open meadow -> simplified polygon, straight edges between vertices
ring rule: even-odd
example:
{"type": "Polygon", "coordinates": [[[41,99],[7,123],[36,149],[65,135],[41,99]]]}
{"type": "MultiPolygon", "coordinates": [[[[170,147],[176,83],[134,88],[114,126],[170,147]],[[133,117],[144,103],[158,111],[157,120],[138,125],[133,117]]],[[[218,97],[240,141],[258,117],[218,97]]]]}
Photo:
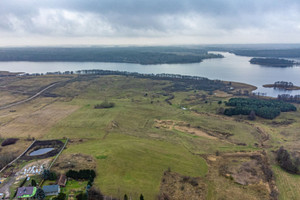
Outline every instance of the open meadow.
{"type": "MultiPolygon", "coordinates": [[[[61,83],[31,101],[6,109],[0,110],[0,130],[1,142],[6,138],[19,138],[20,149],[5,147],[0,147],[0,155],[12,151],[18,153],[26,149],[30,142],[25,142],[30,138],[44,140],[69,138],[69,143],[53,167],[56,172],[64,173],[70,169],[95,169],[97,175],[93,184],[104,194],[116,198],[121,198],[126,194],[137,200],[141,193],[147,199],[167,198],[172,199],[188,198],[188,193],[193,193],[195,199],[260,199],[273,198],[275,191],[279,193],[279,199],[300,199],[297,187],[299,175],[290,176],[276,166],[270,168],[270,163],[275,164],[274,153],[281,145],[290,150],[299,150],[300,106],[296,105],[298,110],[294,112],[281,113],[279,117],[269,120],[258,117],[253,121],[248,120],[246,116],[238,115],[230,117],[223,115],[221,111],[227,108],[225,102],[237,94],[220,91],[208,91],[199,89],[179,90],[168,90],[174,83],[168,80],[156,80],[131,76],[99,75],[52,75],[50,76],[10,78],[7,82],[2,77],[0,91],[0,103],[4,105],[27,98],[48,85],[57,82],[61,83]],[[111,101],[115,104],[110,108],[95,109],[95,105],[111,101]],[[275,177],[267,177],[265,168],[274,170],[275,177]],[[14,93],[7,89],[1,87],[14,88],[14,93]],[[26,92],[22,94],[15,92],[21,90],[26,92]],[[197,180],[195,185],[191,180],[197,180]],[[173,192],[172,188],[179,188],[173,192]]],[[[235,91],[255,88],[241,84],[233,83],[235,91]]]]}

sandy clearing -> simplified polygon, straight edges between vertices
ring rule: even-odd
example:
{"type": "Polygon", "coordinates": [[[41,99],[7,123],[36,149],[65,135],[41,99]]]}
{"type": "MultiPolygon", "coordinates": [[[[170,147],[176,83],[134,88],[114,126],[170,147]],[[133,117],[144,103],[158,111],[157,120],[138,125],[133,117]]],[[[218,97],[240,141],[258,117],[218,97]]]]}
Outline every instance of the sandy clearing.
{"type": "Polygon", "coordinates": [[[169,120],[156,120],[156,127],[159,127],[171,130],[174,129],[183,132],[195,135],[202,137],[204,137],[215,140],[219,138],[212,136],[205,132],[199,129],[191,127],[186,122],[178,121],[180,122],[169,120]]]}

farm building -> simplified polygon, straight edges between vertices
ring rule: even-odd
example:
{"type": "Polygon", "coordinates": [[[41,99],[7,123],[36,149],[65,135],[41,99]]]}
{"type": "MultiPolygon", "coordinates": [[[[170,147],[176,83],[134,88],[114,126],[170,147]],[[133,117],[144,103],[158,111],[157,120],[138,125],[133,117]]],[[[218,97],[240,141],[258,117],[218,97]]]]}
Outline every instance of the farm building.
{"type": "Polygon", "coordinates": [[[61,174],[58,181],[58,185],[61,187],[65,187],[67,180],[67,179],[66,175],[62,174],[61,174]]]}
{"type": "Polygon", "coordinates": [[[17,194],[17,198],[31,198],[35,196],[37,189],[36,187],[20,187],[19,189],[18,187],[17,194]]]}
{"type": "Polygon", "coordinates": [[[55,196],[59,194],[60,192],[60,186],[58,185],[46,185],[48,186],[43,186],[43,190],[45,194],[45,196],[55,196]]]}

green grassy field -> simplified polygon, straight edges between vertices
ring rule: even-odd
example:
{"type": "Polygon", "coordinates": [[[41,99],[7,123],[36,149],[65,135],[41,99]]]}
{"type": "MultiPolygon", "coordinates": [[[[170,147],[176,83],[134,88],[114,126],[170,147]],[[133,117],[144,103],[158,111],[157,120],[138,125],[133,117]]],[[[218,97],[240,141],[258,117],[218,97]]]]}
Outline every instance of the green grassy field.
{"type": "MultiPolygon", "coordinates": [[[[212,178],[207,178],[211,172],[210,165],[203,157],[216,154],[216,152],[229,153],[262,151],[264,148],[258,147],[262,139],[261,130],[270,136],[265,143],[267,150],[275,150],[282,145],[287,145],[290,149],[297,146],[300,112],[284,113],[274,120],[265,120],[259,118],[255,121],[248,121],[246,116],[228,117],[218,114],[218,109],[226,106],[222,103],[230,98],[223,94],[219,96],[202,91],[187,91],[169,92],[164,89],[171,82],[120,76],[88,76],[52,90],[49,92],[58,96],[56,98],[42,97],[22,106],[16,108],[17,112],[8,114],[4,111],[0,112],[0,120],[6,124],[15,123],[23,124],[25,120],[28,125],[43,127],[42,131],[36,131],[34,137],[41,139],[59,139],[66,137],[76,142],[70,142],[61,156],[81,154],[92,156],[96,163],[97,176],[94,183],[106,195],[116,197],[123,197],[125,193],[135,199],[142,193],[146,199],[154,199],[159,193],[163,172],[169,169],[185,176],[198,177],[203,177],[208,187],[207,194],[208,199],[215,199],[214,191],[221,188],[224,181],[227,188],[226,194],[230,194],[230,187],[235,187],[235,194],[242,194],[243,186],[235,186],[232,181],[219,176],[216,182],[212,178]],[[193,128],[222,137],[211,138],[172,128],[157,127],[157,120],[175,123],[189,124],[185,128],[193,128]],[[107,109],[94,109],[94,105],[107,101],[115,103],[115,107],[107,109]],[[35,117],[39,119],[44,116],[44,124],[49,120],[56,118],[48,128],[42,123],[37,126],[38,120],[27,121],[25,119],[35,117]],[[175,96],[170,106],[165,100],[171,94],[175,96]],[[63,109],[68,110],[72,107],[72,111],[62,113],[63,109]],[[48,119],[49,113],[54,117],[48,119]],[[30,116],[24,113],[30,112],[30,116]]],[[[281,199],[286,199],[298,197],[298,193],[284,192],[292,190],[296,185],[282,184],[277,180],[278,187],[281,193],[281,199]]],[[[275,167],[274,170],[279,180],[288,180],[286,174],[275,167]]],[[[35,84],[33,79],[27,80],[19,80],[11,85],[26,84],[35,84]]],[[[16,134],[16,129],[13,125],[11,129],[4,129],[6,135],[16,134]]],[[[77,183],[71,182],[67,190],[78,189],[77,183]]],[[[50,77],[46,83],[56,81],[55,77],[50,77]]],[[[214,176],[218,177],[218,169],[214,169],[214,176]]],[[[289,178],[296,184],[296,179],[289,178]]],[[[39,77],[36,83],[40,83],[41,79],[39,77]]],[[[254,186],[250,191],[255,191],[254,186]]],[[[64,80],[63,77],[56,80],[64,80]]],[[[246,195],[249,199],[251,194],[246,195]]],[[[37,88],[32,86],[32,90],[37,88]]]]}
{"type": "MultiPolygon", "coordinates": [[[[48,139],[64,136],[71,138],[87,138],[87,142],[75,145],[70,145],[64,154],[70,154],[79,152],[93,156],[97,161],[97,177],[95,182],[105,194],[116,196],[124,193],[135,195],[143,194],[148,199],[154,199],[159,192],[160,183],[163,172],[169,168],[181,174],[194,177],[206,175],[207,167],[205,160],[201,157],[192,153],[200,154],[211,153],[218,151],[224,152],[257,150],[252,146],[256,141],[255,135],[256,131],[249,125],[240,123],[228,118],[219,123],[219,116],[215,115],[207,116],[196,115],[189,111],[182,110],[176,101],[181,101],[180,98],[184,98],[183,94],[176,95],[172,106],[163,101],[166,97],[154,94],[161,93],[161,84],[155,84],[146,92],[147,85],[151,84],[150,80],[139,80],[126,78],[104,77],[93,81],[84,92],[66,104],[81,106],[82,107],[58,123],[44,136],[48,139]],[[209,139],[174,130],[158,129],[154,126],[156,119],[165,120],[185,121],[194,126],[199,126],[205,130],[229,133],[233,134],[231,141],[246,143],[246,146],[239,146],[226,141],[209,139]],[[93,109],[94,105],[106,99],[115,103],[116,107],[108,109],[93,109]]],[[[66,85],[71,91],[74,86],[77,91],[78,84],[66,85]]]]}
{"type": "Polygon", "coordinates": [[[280,195],[279,194],[279,199],[282,200],[298,200],[300,197],[300,175],[293,175],[286,172],[281,169],[281,168],[277,166],[273,166],[273,170],[275,173],[276,179],[276,183],[278,187],[280,195]]]}

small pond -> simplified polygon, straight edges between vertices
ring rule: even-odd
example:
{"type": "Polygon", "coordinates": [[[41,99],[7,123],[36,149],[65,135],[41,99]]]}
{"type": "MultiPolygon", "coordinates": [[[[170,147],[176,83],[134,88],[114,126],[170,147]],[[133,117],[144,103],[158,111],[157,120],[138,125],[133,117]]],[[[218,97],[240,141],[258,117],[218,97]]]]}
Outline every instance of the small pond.
{"type": "Polygon", "coordinates": [[[55,149],[53,148],[41,148],[43,149],[39,149],[30,153],[29,156],[36,156],[45,154],[55,149]]]}

